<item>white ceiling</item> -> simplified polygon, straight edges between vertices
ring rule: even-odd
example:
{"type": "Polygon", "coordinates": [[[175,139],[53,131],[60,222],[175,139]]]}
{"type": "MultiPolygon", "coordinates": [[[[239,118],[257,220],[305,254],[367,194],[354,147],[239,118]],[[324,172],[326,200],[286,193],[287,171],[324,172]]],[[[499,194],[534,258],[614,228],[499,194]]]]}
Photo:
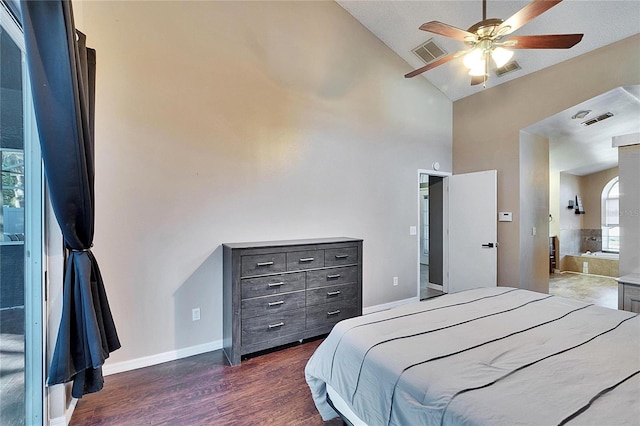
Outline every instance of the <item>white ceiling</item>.
{"type": "Polygon", "coordinates": [[[577,175],[585,175],[617,166],[618,162],[618,149],[612,147],[612,137],[633,134],[640,134],[640,84],[626,87],[619,87],[545,119],[523,130],[549,138],[550,163],[549,167],[552,172],[565,172],[577,175]],[[602,115],[611,112],[614,116],[588,126],[582,125],[585,121],[602,115]],[[573,119],[572,117],[580,111],[590,111],[586,117],[573,119]]]}
{"type": "MultiPolygon", "coordinates": [[[[550,141],[550,169],[580,175],[597,172],[617,165],[617,149],[611,148],[611,137],[640,132],[640,85],[617,89],[550,117],[524,130],[547,137],[550,141]],[[582,126],[581,122],[609,111],[615,113],[613,117],[588,127],[582,126]],[[571,116],[584,109],[593,110],[584,120],[572,120],[571,116]]],[[[514,58],[522,68],[499,78],[492,72],[486,84],[487,89],[640,33],[640,0],[564,0],[513,33],[519,35],[584,33],[582,41],[571,49],[535,50],[515,50],[514,58]]],[[[410,1],[388,0],[383,1],[363,0],[357,1],[335,0],[346,10],[389,47],[408,63],[407,72],[422,67],[425,63],[411,51],[431,38],[449,54],[466,48],[464,43],[417,29],[425,22],[439,21],[465,30],[482,19],[482,0],[430,0],[410,1]]],[[[472,95],[484,89],[482,85],[470,86],[470,79],[460,57],[413,78],[426,78],[453,101],[472,95]]],[[[530,1],[487,0],[487,18],[506,19],[527,5],[530,1]]]]}
{"type": "MultiPolygon", "coordinates": [[[[522,69],[497,78],[493,72],[486,83],[488,88],[539,70],[626,38],[640,32],[640,0],[564,0],[513,33],[513,35],[532,35],[580,33],[584,34],[583,40],[571,49],[516,50],[513,59],[519,63],[522,69]]],[[[431,38],[449,54],[466,48],[465,43],[419,30],[419,26],[428,21],[439,21],[465,30],[482,19],[482,0],[438,0],[404,1],[390,0],[380,1],[368,0],[360,1],[336,0],[339,4],[410,65],[407,72],[426,64],[411,51],[431,38]]],[[[463,98],[483,90],[482,85],[470,86],[470,79],[459,58],[421,74],[453,101],[463,98]]],[[[506,19],[527,5],[530,1],[496,0],[487,0],[487,17],[506,19]]]]}

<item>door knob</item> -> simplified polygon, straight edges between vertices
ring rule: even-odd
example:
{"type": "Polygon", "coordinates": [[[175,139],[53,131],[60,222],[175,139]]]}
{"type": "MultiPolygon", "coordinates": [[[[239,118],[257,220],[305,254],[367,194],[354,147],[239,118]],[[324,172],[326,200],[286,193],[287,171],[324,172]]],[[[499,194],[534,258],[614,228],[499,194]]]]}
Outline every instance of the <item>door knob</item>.
{"type": "Polygon", "coordinates": [[[494,243],[488,243],[486,244],[482,244],[482,247],[485,248],[492,248],[494,247],[494,243]]]}

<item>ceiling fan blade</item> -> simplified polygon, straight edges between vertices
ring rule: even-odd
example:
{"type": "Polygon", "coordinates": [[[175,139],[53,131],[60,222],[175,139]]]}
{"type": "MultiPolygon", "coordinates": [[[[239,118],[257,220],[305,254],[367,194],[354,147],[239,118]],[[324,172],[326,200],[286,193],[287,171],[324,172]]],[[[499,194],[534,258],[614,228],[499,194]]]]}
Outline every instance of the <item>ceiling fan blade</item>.
{"type": "Polygon", "coordinates": [[[449,61],[456,58],[456,53],[452,53],[441,58],[420,68],[413,71],[405,75],[405,78],[410,78],[421,74],[425,72],[449,61]]]}
{"type": "Polygon", "coordinates": [[[419,27],[419,29],[425,31],[462,41],[466,41],[466,38],[471,37],[477,39],[476,35],[465,30],[460,29],[438,21],[432,21],[424,24],[419,27]]]}
{"type": "Polygon", "coordinates": [[[481,75],[482,76],[472,76],[471,79],[471,84],[472,86],[484,83],[485,79],[485,76],[481,75]]]}
{"type": "Polygon", "coordinates": [[[583,34],[562,34],[560,35],[541,35],[517,36],[509,37],[508,42],[518,42],[514,45],[508,47],[512,49],[567,49],[572,47],[581,41],[583,34]]]}
{"type": "Polygon", "coordinates": [[[497,32],[503,30],[503,34],[508,34],[515,31],[523,26],[527,23],[548,10],[562,1],[563,0],[534,0],[528,4],[509,18],[498,27],[497,32]]]}

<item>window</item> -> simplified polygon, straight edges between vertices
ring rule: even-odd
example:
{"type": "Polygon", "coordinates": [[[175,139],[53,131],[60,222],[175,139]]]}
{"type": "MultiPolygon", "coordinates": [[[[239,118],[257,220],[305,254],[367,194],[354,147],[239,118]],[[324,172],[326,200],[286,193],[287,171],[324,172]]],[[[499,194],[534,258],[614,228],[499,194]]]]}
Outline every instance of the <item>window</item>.
{"type": "Polygon", "coordinates": [[[43,189],[42,164],[24,56],[24,42],[21,30],[4,3],[0,2],[0,146],[2,207],[0,211],[0,424],[5,425],[43,424],[44,382],[43,353],[43,224],[43,189]]]}
{"type": "Polygon", "coordinates": [[[602,193],[602,211],[601,215],[602,221],[602,251],[619,252],[620,242],[619,211],[619,186],[618,177],[616,177],[609,182],[605,186],[602,193]]]}
{"type": "Polygon", "coordinates": [[[2,230],[2,236],[0,236],[0,241],[5,242],[9,242],[24,241],[24,175],[25,171],[24,162],[24,150],[8,149],[0,148],[2,163],[2,180],[1,184],[2,192],[2,212],[0,218],[0,226],[2,230]]]}

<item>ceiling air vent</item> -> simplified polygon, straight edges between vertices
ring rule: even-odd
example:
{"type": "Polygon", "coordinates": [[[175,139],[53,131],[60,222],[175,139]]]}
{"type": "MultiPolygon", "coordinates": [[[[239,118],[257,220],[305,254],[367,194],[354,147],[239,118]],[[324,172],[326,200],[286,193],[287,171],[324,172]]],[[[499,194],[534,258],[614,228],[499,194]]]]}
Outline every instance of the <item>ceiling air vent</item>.
{"type": "Polygon", "coordinates": [[[518,61],[511,61],[502,67],[495,70],[496,76],[500,77],[508,73],[510,73],[518,70],[522,68],[521,67],[517,62],[518,61]]]}
{"type": "Polygon", "coordinates": [[[415,54],[425,62],[426,65],[441,57],[447,54],[445,50],[440,47],[431,39],[412,50],[414,54],[415,54]]]}
{"type": "Polygon", "coordinates": [[[604,120],[608,118],[613,117],[614,113],[608,112],[592,119],[590,119],[581,123],[581,124],[585,126],[589,126],[594,124],[600,121],[604,120]]]}

